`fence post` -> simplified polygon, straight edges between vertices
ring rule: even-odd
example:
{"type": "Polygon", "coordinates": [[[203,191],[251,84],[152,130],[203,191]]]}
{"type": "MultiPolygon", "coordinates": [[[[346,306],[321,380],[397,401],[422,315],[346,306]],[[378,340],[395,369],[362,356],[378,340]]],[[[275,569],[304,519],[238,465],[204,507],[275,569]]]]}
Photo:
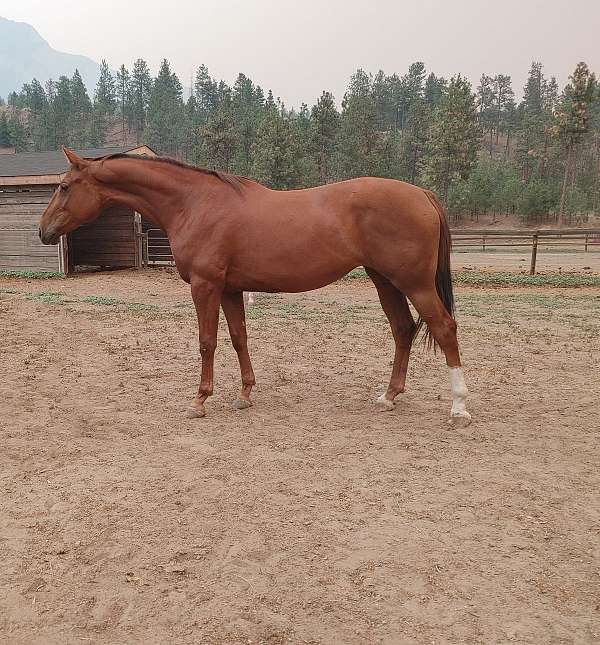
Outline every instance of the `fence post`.
{"type": "Polygon", "coordinates": [[[532,251],[531,258],[530,275],[535,275],[536,271],[536,260],[537,256],[538,238],[538,232],[533,235],[532,251]]]}

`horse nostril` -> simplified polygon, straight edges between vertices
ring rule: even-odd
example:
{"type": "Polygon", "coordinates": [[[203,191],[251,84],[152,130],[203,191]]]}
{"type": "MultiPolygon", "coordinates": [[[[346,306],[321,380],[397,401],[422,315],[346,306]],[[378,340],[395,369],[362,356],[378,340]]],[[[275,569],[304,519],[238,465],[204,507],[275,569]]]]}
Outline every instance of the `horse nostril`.
{"type": "Polygon", "coordinates": [[[42,237],[41,227],[38,227],[38,234],[41,241],[42,237]]]}

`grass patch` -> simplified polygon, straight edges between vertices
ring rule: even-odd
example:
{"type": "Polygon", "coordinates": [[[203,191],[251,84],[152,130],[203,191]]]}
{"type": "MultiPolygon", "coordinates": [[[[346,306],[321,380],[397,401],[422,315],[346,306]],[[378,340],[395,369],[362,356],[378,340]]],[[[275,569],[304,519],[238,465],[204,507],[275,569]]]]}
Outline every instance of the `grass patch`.
{"type": "Polygon", "coordinates": [[[125,304],[129,304],[124,301],[109,297],[103,296],[86,296],[79,299],[83,302],[90,303],[96,305],[109,306],[113,306],[125,304]]]}
{"type": "MultiPolygon", "coordinates": [[[[559,273],[530,275],[519,273],[474,271],[455,271],[452,276],[455,284],[471,286],[535,286],[562,287],[566,288],[592,286],[600,286],[600,276],[570,273],[558,274],[559,273]]],[[[367,279],[368,275],[363,267],[357,267],[344,276],[343,280],[357,279],[362,280],[367,279]]]]}
{"type": "Polygon", "coordinates": [[[40,293],[29,294],[25,297],[30,300],[46,303],[44,304],[64,304],[65,298],[63,294],[56,293],[50,292],[38,292],[40,293]]]}
{"type": "Polygon", "coordinates": [[[570,288],[574,287],[595,286],[600,286],[600,276],[579,274],[540,274],[536,275],[494,272],[470,271],[460,271],[452,273],[455,284],[474,286],[541,286],[570,288]]]}
{"type": "Polygon", "coordinates": [[[90,296],[85,296],[79,299],[84,302],[99,306],[117,306],[124,305],[128,311],[136,312],[151,311],[155,311],[159,310],[159,306],[154,304],[131,302],[126,301],[115,298],[104,296],[90,296]]]}
{"type": "Polygon", "coordinates": [[[357,267],[344,276],[343,280],[362,279],[367,279],[368,277],[364,267],[357,267]]]}
{"type": "Polygon", "coordinates": [[[39,280],[48,279],[59,278],[63,279],[67,277],[64,273],[54,272],[30,271],[19,271],[21,270],[12,271],[0,270],[0,277],[26,278],[29,279],[41,279],[39,280]]]}

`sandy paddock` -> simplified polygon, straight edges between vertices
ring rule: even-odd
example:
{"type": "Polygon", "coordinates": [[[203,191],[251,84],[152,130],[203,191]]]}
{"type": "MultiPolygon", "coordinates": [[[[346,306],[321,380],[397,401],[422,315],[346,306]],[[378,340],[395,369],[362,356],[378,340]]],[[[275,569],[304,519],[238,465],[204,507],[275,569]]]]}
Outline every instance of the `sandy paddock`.
{"type": "Polygon", "coordinates": [[[370,283],[350,279],[306,295],[259,296],[248,323],[258,384],[251,410],[230,409],[240,381],[234,353],[222,323],[216,363],[217,386],[205,419],[186,420],[182,411],[198,383],[198,357],[194,317],[187,289],[171,271],[149,270],[85,275],[65,280],[0,279],[0,563],[0,642],[16,645],[90,643],[212,643],[596,643],[600,641],[600,502],[599,497],[600,295],[597,289],[457,289],[460,331],[474,423],[464,431],[445,426],[451,401],[443,359],[418,348],[413,353],[407,390],[392,413],[376,413],[372,401],[385,389],[392,355],[392,340],[370,283]]]}

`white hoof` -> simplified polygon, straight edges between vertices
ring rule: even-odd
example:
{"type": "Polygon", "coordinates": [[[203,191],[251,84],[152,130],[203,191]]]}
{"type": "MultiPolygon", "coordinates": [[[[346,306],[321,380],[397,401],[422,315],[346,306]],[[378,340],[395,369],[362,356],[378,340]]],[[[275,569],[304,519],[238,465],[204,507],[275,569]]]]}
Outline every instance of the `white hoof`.
{"type": "Polygon", "coordinates": [[[448,422],[452,427],[457,428],[464,428],[470,425],[472,418],[467,411],[461,412],[451,413],[451,416],[448,422]]]}
{"type": "Polygon", "coordinates": [[[376,401],[376,406],[377,410],[382,411],[389,411],[393,410],[395,406],[394,402],[386,398],[385,395],[381,395],[376,401]]]}

